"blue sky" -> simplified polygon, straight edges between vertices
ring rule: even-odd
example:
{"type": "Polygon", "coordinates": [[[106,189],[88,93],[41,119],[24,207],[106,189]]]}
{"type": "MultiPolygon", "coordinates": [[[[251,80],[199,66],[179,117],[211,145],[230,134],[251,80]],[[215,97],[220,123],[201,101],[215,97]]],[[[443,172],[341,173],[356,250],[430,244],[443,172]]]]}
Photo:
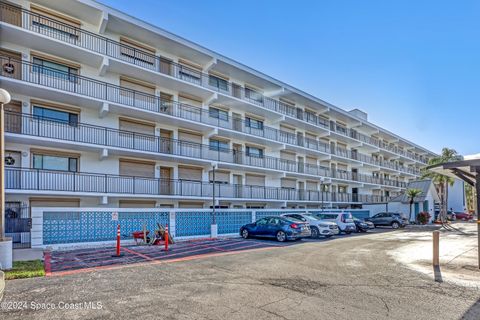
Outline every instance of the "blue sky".
{"type": "Polygon", "coordinates": [[[101,0],[101,2],[156,25],[256,69],[347,110],[358,107],[368,113],[370,121],[436,152],[445,146],[453,148],[462,154],[480,153],[480,145],[476,139],[477,119],[480,115],[479,105],[480,81],[480,1],[435,1],[431,0],[415,1],[282,1],[224,1],[101,0]]]}

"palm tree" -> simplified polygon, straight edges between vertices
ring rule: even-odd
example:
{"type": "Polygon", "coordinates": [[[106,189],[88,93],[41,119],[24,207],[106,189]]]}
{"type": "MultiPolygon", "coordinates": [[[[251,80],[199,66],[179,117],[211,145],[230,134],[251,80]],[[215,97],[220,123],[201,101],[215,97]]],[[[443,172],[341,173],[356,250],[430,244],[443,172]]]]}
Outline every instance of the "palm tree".
{"type": "Polygon", "coordinates": [[[467,205],[467,210],[474,210],[475,206],[475,202],[474,197],[475,199],[475,193],[474,189],[471,185],[467,184],[465,184],[465,193],[467,205]]]}
{"type": "Polygon", "coordinates": [[[423,193],[423,191],[419,189],[411,188],[413,189],[407,189],[406,194],[409,200],[409,220],[412,221],[413,221],[412,216],[412,206],[414,203],[415,198],[419,196],[423,193]]]}
{"type": "MultiPolygon", "coordinates": [[[[439,194],[441,203],[440,218],[442,222],[446,221],[447,212],[448,204],[448,185],[453,186],[454,182],[454,179],[443,175],[426,170],[424,170],[421,178],[427,178],[431,179],[435,186],[439,194]]],[[[458,154],[456,150],[448,148],[443,148],[440,156],[432,158],[429,160],[428,164],[431,165],[454,161],[461,160],[462,156],[458,154]]]]}

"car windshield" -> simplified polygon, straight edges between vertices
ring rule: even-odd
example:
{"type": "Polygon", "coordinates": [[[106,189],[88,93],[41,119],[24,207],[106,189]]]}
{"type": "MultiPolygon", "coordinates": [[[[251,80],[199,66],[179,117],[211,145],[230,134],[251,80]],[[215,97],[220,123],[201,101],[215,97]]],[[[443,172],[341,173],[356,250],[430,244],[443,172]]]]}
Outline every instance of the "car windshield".
{"type": "Polygon", "coordinates": [[[320,220],[320,219],[312,214],[304,214],[305,217],[312,220],[320,220]]]}
{"type": "Polygon", "coordinates": [[[352,213],[343,213],[343,217],[346,219],[353,219],[352,215],[350,214],[352,213]]]}

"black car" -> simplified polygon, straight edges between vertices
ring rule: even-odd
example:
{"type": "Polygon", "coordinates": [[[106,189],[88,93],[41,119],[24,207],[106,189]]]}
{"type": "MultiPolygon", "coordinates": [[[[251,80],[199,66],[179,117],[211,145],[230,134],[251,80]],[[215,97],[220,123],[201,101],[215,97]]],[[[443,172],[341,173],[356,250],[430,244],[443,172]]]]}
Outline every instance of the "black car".
{"type": "Polygon", "coordinates": [[[408,224],[408,220],[399,213],[389,212],[382,212],[378,213],[372,217],[364,219],[366,220],[364,221],[369,221],[373,223],[375,227],[378,226],[390,226],[394,229],[397,229],[401,227],[405,227],[406,224],[408,224]]]}
{"type": "Polygon", "coordinates": [[[353,219],[355,224],[356,230],[356,232],[366,232],[370,229],[372,229],[375,227],[373,223],[369,221],[365,221],[361,219],[354,217],[353,219]]]}

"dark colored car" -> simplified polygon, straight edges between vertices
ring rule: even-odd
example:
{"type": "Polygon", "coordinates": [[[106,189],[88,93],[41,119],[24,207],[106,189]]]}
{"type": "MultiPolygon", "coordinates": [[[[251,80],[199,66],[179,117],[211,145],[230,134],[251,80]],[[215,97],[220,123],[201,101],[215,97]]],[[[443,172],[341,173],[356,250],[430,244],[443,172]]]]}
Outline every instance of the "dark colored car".
{"type": "Polygon", "coordinates": [[[455,212],[456,219],[465,221],[472,220],[473,218],[473,214],[466,212],[455,212]]]}
{"type": "Polygon", "coordinates": [[[277,216],[272,216],[259,219],[254,223],[246,224],[240,228],[240,234],[243,238],[256,237],[263,237],[274,238],[278,241],[281,242],[288,240],[295,240],[312,236],[311,235],[311,231],[308,223],[292,218],[277,216]]]}
{"type": "Polygon", "coordinates": [[[408,220],[404,217],[402,217],[400,213],[386,212],[381,212],[369,218],[364,219],[366,220],[364,221],[369,221],[373,223],[375,227],[378,226],[390,226],[394,229],[397,229],[401,227],[405,227],[406,224],[408,224],[408,220]]]}
{"type": "Polygon", "coordinates": [[[353,216],[353,220],[355,224],[356,230],[356,232],[366,232],[370,229],[372,229],[375,227],[373,223],[369,221],[365,221],[361,219],[354,217],[353,216]]]}

